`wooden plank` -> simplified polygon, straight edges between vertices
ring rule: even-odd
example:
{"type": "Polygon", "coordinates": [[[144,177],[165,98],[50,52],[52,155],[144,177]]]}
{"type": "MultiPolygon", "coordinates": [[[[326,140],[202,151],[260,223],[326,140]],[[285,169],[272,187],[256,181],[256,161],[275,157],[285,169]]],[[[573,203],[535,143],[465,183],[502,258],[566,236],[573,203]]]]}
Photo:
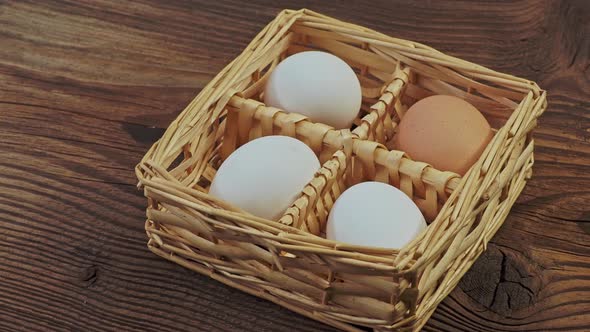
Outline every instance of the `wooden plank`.
{"type": "Polygon", "coordinates": [[[590,324],[590,193],[590,22],[590,7],[587,1],[509,1],[498,4],[486,1],[454,2],[375,1],[364,3],[308,1],[299,3],[258,0],[243,4],[237,0],[203,1],[76,1],[0,1],[0,213],[0,330],[21,331],[278,331],[324,331],[330,328],[162,260],[148,251],[143,227],[145,199],[136,189],[133,167],[174,117],[211,78],[243,49],[254,35],[283,7],[306,7],[398,37],[418,41],[448,53],[511,74],[537,81],[547,92],[550,105],[535,133],[536,145],[534,175],[507,220],[484,253],[426,325],[424,331],[455,331],[586,330],[590,324]]]}

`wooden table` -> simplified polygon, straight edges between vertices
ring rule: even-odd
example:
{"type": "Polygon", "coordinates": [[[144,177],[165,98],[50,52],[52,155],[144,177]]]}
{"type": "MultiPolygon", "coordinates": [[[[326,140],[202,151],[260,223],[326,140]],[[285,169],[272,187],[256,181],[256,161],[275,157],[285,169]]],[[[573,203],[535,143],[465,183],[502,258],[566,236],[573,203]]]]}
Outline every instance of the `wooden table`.
{"type": "Polygon", "coordinates": [[[0,1],[0,222],[0,331],[318,331],[330,328],[196,274],[153,255],[146,249],[144,227],[145,198],[136,188],[133,167],[166,126],[218,71],[239,53],[251,39],[280,9],[306,7],[395,36],[428,44],[444,52],[502,71],[533,80],[549,92],[549,107],[536,130],[536,173],[488,249],[431,318],[426,331],[491,331],[590,330],[590,1],[557,1],[457,2],[369,1],[365,4],[341,1],[255,1],[248,5],[236,0],[180,1],[27,1],[0,1]]]}

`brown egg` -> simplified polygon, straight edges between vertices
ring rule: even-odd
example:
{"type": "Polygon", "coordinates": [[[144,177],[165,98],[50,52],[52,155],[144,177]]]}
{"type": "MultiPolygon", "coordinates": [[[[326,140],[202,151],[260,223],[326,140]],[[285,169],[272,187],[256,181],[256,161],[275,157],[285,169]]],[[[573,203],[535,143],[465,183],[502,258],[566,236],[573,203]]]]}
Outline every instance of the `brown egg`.
{"type": "Polygon", "coordinates": [[[477,160],[493,136],[493,133],[489,124],[480,112],[471,104],[457,97],[444,95],[436,95],[422,99],[411,106],[399,124],[399,129],[397,139],[398,149],[406,152],[412,159],[425,162],[442,171],[452,171],[463,176],[477,160]]]}

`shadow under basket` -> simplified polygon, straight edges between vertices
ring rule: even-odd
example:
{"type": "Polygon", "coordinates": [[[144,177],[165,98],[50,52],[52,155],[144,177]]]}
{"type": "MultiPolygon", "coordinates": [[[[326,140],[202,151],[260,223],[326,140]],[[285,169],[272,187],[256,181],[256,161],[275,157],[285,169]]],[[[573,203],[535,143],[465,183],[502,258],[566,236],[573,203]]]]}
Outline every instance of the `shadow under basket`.
{"type": "Polygon", "coordinates": [[[305,9],[283,11],[257,35],[244,52],[217,75],[172,123],[159,141],[153,145],[136,168],[136,174],[148,200],[146,227],[149,249],[160,256],[233,287],[278,304],[300,314],[347,331],[416,331],[421,329],[438,305],[455,286],[499,228],[532,173],[533,147],[532,131],[546,106],[546,94],[534,82],[500,73],[444,54],[424,45],[390,37],[362,27],[342,22],[305,9]],[[269,135],[284,135],[297,138],[309,146],[319,158],[322,166],[294,203],[277,222],[255,217],[209,195],[208,188],[220,164],[238,147],[256,138],[269,135]],[[351,128],[337,130],[324,124],[311,122],[304,116],[263,105],[263,88],[268,76],[280,61],[291,54],[308,50],[322,50],[340,57],[354,69],[361,82],[363,101],[359,115],[351,128]],[[403,151],[394,150],[397,125],[409,107],[418,100],[434,94],[454,95],[468,101],[480,110],[494,129],[495,135],[479,159],[463,177],[408,158],[403,151]],[[400,250],[355,246],[322,238],[329,209],[345,189],[362,181],[380,181],[396,186],[412,199],[430,224],[417,238],[400,250]]]}

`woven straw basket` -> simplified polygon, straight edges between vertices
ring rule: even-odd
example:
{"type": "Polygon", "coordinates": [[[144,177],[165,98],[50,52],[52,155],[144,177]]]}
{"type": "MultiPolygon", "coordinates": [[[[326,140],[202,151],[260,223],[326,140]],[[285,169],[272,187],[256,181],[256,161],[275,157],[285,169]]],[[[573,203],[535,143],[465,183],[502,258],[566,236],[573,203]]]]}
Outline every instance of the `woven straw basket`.
{"type": "Polygon", "coordinates": [[[390,37],[362,27],[342,22],[305,9],[283,11],[259,33],[243,52],[213,79],[170,126],[161,139],[154,144],[136,168],[136,173],[148,201],[146,229],[149,249],[158,255],[231,286],[278,304],[298,313],[344,330],[419,331],[440,302],[456,285],[501,225],[532,172],[533,158],[532,130],[546,106],[546,94],[534,82],[504,74],[449,56],[421,44],[390,37]],[[265,135],[288,135],[303,141],[318,155],[323,167],[278,222],[249,215],[207,194],[209,185],[222,161],[240,145],[265,135]],[[294,53],[312,49],[322,50],[341,57],[356,71],[362,86],[363,103],[359,117],[350,130],[336,130],[324,124],[311,122],[304,116],[264,106],[261,95],[269,73],[282,59],[294,53]],[[481,111],[494,129],[495,135],[478,161],[465,176],[435,169],[428,164],[410,159],[392,143],[397,124],[409,106],[420,99],[433,94],[455,95],[468,101],[481,111]],[[369,180],[387,182],[399,188],[415,201],[430,225],[412,242],[400,250],[354,246],[327,240],[321,237],[330,208],[341,193],[352,184],[369,180]]]}

